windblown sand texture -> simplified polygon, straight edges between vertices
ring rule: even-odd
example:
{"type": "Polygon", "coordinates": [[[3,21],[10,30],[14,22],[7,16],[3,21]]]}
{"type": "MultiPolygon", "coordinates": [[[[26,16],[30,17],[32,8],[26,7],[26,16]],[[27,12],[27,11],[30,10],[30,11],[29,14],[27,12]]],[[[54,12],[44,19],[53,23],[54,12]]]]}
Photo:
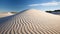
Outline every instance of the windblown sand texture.
{"type": "Polygon", "coordinates": [[[0,20],[1,21],[0,24],[0,34],[60,34],[60,16],[51,14],[41,11],[40,10],[30,9],[31,10],[26,10],[15,15],[8,17],[4,18],[2,23],[2,20],[0,20]]]}

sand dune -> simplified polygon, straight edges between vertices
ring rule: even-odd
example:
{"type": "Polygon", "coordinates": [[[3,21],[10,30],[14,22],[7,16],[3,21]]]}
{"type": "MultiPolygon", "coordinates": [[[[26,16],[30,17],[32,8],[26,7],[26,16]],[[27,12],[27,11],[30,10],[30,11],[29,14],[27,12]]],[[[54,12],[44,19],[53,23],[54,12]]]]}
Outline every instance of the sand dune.
{"type": "Polygon", "coordinates": [[[1,21],[0,24],[0,34],[60,34],[60,16],[47,13],[44,12],[39,10],[31,9],[29,10],[27,10],[12,16],[8,17],[6,17],[2,20],[0,20],[1,21]],[[3,22],[2,23],[2,21],[3,21],[3,22]]]}
{"type": "Polygon", "coordinates": [[[3,12],[5,13],[0,13],[0,18],[8,16],[13,15],[12,13],[8,12],[3,12]]]}

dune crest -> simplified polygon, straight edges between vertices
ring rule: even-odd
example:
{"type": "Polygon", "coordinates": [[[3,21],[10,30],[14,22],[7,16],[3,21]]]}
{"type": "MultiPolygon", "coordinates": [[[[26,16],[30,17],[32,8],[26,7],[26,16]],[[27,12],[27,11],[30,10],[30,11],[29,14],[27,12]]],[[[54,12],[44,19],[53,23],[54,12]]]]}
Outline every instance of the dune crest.
{"type": "Polygon", "coordinates": [[[41,10],[29,9],[31,10],[26,10],[13,16],[12,16],[5,20],[5,21],[6,22],[0,23],[0,34],[59,34],[60,32],[60,16],[55,15],[44,12],[40,11],[41,10]]]}

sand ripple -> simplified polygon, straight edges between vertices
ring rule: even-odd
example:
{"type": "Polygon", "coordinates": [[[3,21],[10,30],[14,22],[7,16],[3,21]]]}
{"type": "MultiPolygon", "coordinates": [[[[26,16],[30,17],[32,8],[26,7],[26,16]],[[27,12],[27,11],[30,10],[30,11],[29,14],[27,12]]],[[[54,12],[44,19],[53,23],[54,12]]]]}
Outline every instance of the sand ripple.
{"type": "Polygon", "coordinates": [[[35,13],[32,12],[30,13],[30,12],[24,12],[20,14],[14,15],[14,16],[12,16],[9,19],[2,23],[0,23],[0,34],[60,34],[60,29],[59,29],[59,26],[60,26],[60,21],[59,21],[60,17],[58,16],[58,17],[55,17],[54,15],[48,15],[48,14],[46,14],[46,17],[45,14],[37,12],[35,10],[32,10],[35,11],[35,13]],[[48,16],[50,16],[48,17],[48,16]],[[58,18],[56,19],[56,18],[58,18]],[[37,13],[38,13],[38,14],[37,13]],[[37,15],[36,14],[37,14],[37,15]],[[45,17],[44,16],[45,16],[45,17]],[[53,17],[54,17],[54,18],[53,17]],[[52,20],[53,19],[53,20],[52,20]],[[55,21],[54,21],[55,20],[55,21]]]}

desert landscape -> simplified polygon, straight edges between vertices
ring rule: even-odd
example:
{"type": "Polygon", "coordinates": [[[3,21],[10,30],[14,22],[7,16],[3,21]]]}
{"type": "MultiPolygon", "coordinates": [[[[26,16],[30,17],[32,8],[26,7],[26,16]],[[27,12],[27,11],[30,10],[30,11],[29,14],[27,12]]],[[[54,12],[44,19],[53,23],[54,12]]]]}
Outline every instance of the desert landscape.
{"type": "Polygon", "coordinates": [[[0,18],[1,18],[13,15],[13,13],[9,12],[3,12],[1,13],[0,14],[0,18]]]}
{"type": "Polygon", "coordinates": [[[0,16],[4,16],[4,18],[0,18],[0,34],[60,34],[60,16],[58,15],[53,14],[45,12],[40,10],[32,9],[27,9],[29,10],[25,10],[14,15],[12,15],[9,13],[2,15],[4,14],[0,15],[0,16]],[[10,15],[8,16],[5,15],[10,15]]]}

